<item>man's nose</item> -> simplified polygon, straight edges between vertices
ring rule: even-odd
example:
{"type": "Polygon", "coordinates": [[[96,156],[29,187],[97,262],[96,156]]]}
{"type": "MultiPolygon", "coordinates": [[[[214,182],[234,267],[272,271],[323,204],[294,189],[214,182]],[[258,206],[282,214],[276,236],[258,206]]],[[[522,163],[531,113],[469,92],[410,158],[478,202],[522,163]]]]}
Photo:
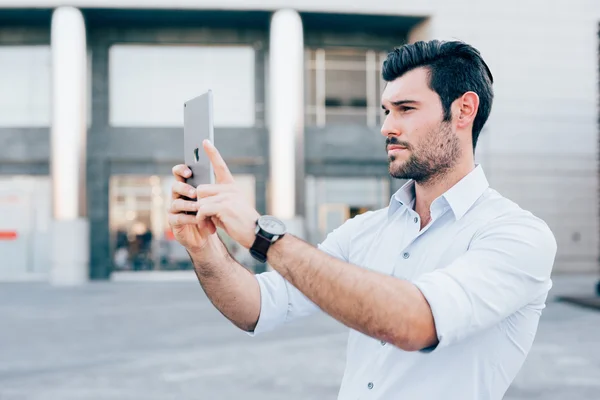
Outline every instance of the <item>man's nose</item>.
{"type": "Polygon", "coordinates": [[[382,125],[381,130],[381,135],[385,137],[394,136],[399,136],[401,133],[401,131],[398,125],[399,124],[395,124],[393,118],[389,115],[387,115],[382,125]]]}

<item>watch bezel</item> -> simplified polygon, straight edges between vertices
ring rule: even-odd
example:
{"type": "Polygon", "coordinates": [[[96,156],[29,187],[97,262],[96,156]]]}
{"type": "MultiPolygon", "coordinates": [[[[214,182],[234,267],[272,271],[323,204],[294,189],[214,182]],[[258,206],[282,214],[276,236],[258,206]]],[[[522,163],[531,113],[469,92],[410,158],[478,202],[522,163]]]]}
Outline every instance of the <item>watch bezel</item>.
{"type": "Polygon", "coordinates": [[[262,231],[262,233],[270,236],[273,241],[282,236],[286,234],[286,226],[282,221],[275,217],[268,215],[263,215],[257,220],[256,227],[256,232],[257,234],[262,231]],[[265,224],[267,222],[274,222],[279,225],[279,229],[271,229],[271,227],[266,227],[265,224]]]}

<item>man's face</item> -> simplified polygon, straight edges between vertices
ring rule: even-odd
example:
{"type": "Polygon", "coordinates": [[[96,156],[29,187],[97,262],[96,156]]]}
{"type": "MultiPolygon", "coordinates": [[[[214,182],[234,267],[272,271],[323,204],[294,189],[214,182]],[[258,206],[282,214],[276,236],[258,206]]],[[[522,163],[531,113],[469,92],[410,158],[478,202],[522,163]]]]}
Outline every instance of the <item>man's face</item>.
{"type": "Polygon", "coordinates": [[[461,155],[460,141],[453,129],[451,121],[443,121],[443,109],[439,95],[428,87],[428,71],[422,67],[408,72],[393,81],[388,83],[382,96],[382,105],[387,115],[381,130],[382,135],[386,136],[386,147],[389,163],[389,171],[392,176],[399,179],[413,179],[420,183],[430,182],[435,178],[443,175],[456,164],[461,155]]]}

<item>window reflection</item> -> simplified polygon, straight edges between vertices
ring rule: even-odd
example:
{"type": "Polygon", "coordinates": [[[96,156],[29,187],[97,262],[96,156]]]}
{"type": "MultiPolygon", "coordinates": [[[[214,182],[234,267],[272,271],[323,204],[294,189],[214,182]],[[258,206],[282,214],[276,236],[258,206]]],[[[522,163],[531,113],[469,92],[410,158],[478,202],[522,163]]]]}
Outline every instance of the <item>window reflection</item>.
{"type": "MultiPolygon", "coordinates": [[[[174,180],[173,176],[161,176],[120,175],[111,177],[110,188],[109,222],[111,237],[113,266],[116,271],[171,270],[188,270],[193,268],[186,250],[175,240],[168,223],[167,210],[170,204],[171,186],[174,180]]],[[[235,243],[220,229],[219,234],[234,258],[249,269],[255,269],[257,265],[246,250],[235,243]]],[[[255,180],[253,175],[235,175],[236,183],[241,186],[251,204],[255,202],[255,180]]]]}
{"type": "Polygon", "coordinates": [[[214,92],[214,120],[216,126],[237,127],[251,127],[255,125],[255,109],[263,104],[255,105],[255,52],[253,47],[249,46],[153,45],[120,44],[111,47],[109,53],[109,65],[110,125],[115,126],[155,127],[183,125],[183,103],[211,88],[214,92]],[[232,100],[235,104],[235,112],[232,112],[232,100]]]}
{"type": "Polygon", "coordinates": [[[375,126],[381,123],[380,100],[380,95],[383,89],[383,83],[381,79],[381,63],[385,55],[374,50],[347,48],[327,48],[325,49],[309,49],[306,53],[307,64],[306,83],[306,121],[307,125],[323,126],[327,124],[355,124],[375,126]]]}
{"type": "MultiPolygon", "coordinates": [[[[24,45],[22,46],[0,46],[0,127],[9,127],[26,128],[33,127],[47,127],[51,125],[51,113],[52,57],[50,45],[24,45]]],[[[92,113],[92,81],[91,77],[92,65],[92,53],[88,49],[87,60],[87,127],[91,127],[92,113]]]]}
{"type": "Polygon", "coordinates": [[[306,183],[306,223],[309,240],[315,244],[324,240],[328,234],[341,225],[348,219],[371,210],[381,209],[388,205],[390,194],[388,178],[366,177],[325,177],[307,176],[306,183]]]}
{"type": "Polygon", "coordinates": [[[49,45],[40,45],[38,46],[0,46],[0,126],[15,127],[45,127],[50,125],[51,115],[51,51],[49,45]]]}

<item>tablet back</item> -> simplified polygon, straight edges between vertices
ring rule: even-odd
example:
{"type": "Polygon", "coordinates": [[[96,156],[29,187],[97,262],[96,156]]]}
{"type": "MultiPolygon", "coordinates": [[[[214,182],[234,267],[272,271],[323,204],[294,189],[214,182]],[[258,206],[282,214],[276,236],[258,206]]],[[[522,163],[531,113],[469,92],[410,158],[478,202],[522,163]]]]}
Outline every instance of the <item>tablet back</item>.
{"type": "Polygon", "coordinates": [[[214,144],[213,107],[213,95],[211,89],[205,93],[184,103],[184,159],[185,163],[192,171],[192,176],[187,179],[187,183],[195,187],[202,184],[214,183],[214,174],[212,166],[203,148],[202,144],[203,140],[208,139],[214,144]]]}

